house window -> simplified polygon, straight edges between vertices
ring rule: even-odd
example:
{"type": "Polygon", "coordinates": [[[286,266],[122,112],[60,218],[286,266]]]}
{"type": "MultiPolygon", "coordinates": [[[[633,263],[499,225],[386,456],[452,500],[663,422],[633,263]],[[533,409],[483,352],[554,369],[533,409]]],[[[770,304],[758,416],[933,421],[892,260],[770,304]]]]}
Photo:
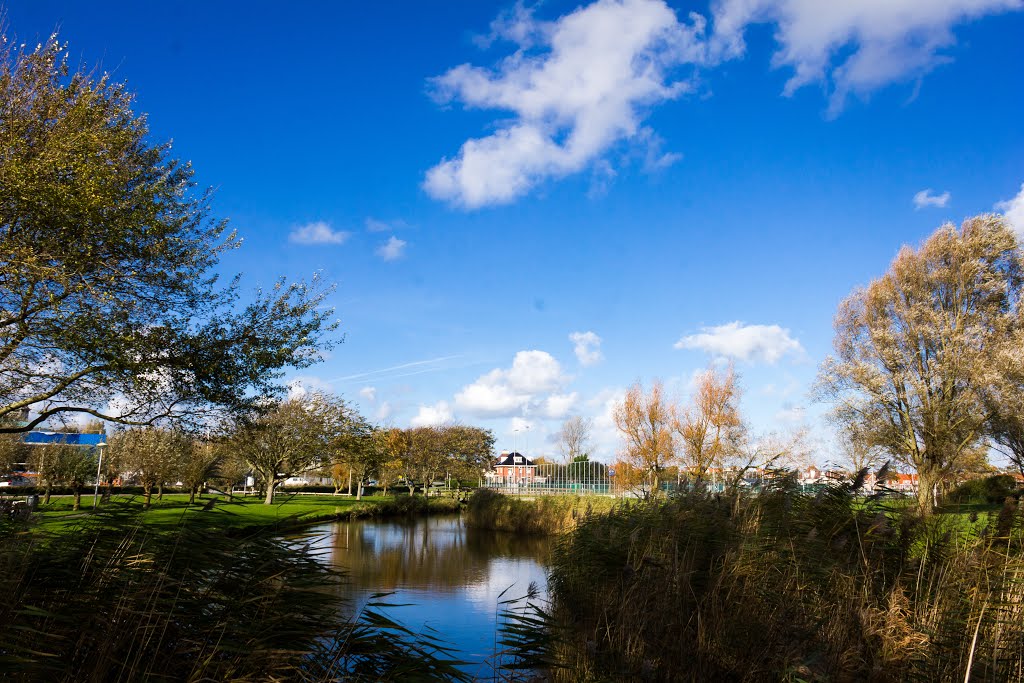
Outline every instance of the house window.
{"type": "Polygon", "coordinates": [[[515,456],[514,461],[516,465],[521,465],[524,459],[520,456],[515,456]]]}

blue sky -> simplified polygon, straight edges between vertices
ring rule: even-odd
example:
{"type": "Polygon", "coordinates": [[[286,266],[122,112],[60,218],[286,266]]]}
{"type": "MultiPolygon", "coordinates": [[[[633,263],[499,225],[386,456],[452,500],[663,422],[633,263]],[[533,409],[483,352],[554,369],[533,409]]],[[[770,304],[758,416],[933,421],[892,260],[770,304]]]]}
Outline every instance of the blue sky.
{"type": "Polygon", "coordinates": [[[835,307],[851,290],[883,272],[901,244],[918,242],[941,223],[999,209],[1024,232],[1024,39],[1022,0],[904,0],[822,3],[803,0],[729,0],[691,4],[658,0],[604,0],[591,3],[381,2],[367,3],[87,3],[34,0],[6,4],[7,34],[30,44],[58,29],[76,58],[130,84],[157,140],[173,139],[175,155],[193,161],[200,185],[216,187],[215,211],[242,233],[246,244],[223,261],[225,273],[242,272],[249,287],[321,272],[338,286],[331,298],[346,338],[325,363],[294,378],[299,384],[340,392],[378,421],[401,426],[453,419],[494,428],[499,447],[551,453],[550,436],[570,413],[594,417],[597,456],[611,460],[617,445],[608,409],[629,383],[660,378],[683,400],[693,374],[716,359],[732,359],[743,381],[744,409],[755,432],[806,426],[818,435],[819,460],[828,460],[827,430],[808,392],[819,363],[830,351],[835,307]]]}

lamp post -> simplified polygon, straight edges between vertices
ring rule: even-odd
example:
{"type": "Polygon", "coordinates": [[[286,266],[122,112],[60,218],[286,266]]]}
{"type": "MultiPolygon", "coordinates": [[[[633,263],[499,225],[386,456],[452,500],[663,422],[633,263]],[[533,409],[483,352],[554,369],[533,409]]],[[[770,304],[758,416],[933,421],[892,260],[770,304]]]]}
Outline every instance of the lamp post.
{"type": "Polygon", "coordinates": [[[98,494],[100,479],[102,460],[103,454],[103,450],[107,445],[103,440],[97,444],[98,458],[94,495],[93,509],[96,510],[98,503],[98,494]]]}

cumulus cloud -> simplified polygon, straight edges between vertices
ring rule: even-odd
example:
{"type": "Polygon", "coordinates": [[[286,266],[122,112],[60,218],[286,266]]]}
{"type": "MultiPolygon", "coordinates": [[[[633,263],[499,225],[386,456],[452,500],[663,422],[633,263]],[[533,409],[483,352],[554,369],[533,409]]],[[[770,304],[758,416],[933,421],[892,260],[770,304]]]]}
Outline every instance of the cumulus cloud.
{"type": "Polygon", "coordinates": [[[1000,202],[995,207],[997,211],[1003,213],[1008,223],[1020,239],[1024,240],[1024,184],[1022,184],[1019,193],[1012,199],[1000,202]]]}
{"type": "Polygon", "coordinates": [[[951,197],[950,191],[946,191],[941,194],[934,194],[931,188],[927,188],[916,193],[913,198],[913,202],[915,209],[919,210],[926,207],[932,207],[943,208],[947,206],[951,197]]]}
{"type": "Polygon", "coordinates": [[[597,334],[591,331],[585,332],[574,332],[569,335],[569,339],[574,345],[574,352],[581,365],[586,366],[590,366],[600,362],[603,358],[600,348],[602,340],[597,334]]]}
{"type": "Polygon", "coordinates": [[[579,397],[577,392],[573,392],[566,394],[552,394],[545,399],[543,403],[543,415],[548,418],[553,419],[562,419],[566,417],[577,403],[579,397]]]}
{"type": "Polygon", "coordinates": [[[451,410],[447,402],[442,400],[430,406],[426,405],[420,405],[417,413],[410,421],[410,425],[413,427],[434,426],[444,424],[451,421],[453,417],[451,410]]]}
{"type": "Polygon", "coordinates": [[[789,330],[776,325],[747,325],[737,321],[718,326],[702,328],[698,334],[684,336],[673,345],[677,349],[699,349],[718,357],[732,358],[744,361],[762,361],[773,365],[786,355],[800,356],[804,352],[800,342],[791,336],[789,330]]]}
{"type": "Polygon", "coordinates": [[[830,88],[829,114],[839,114],[850,94],[863,96],[889,83],[919,78],[949,59],[940,52],[954,43],[953,26],[968,20],[994,13],[1022,8],[1023,0],[897,0],[826,2],[819,0],[722,0],[714,6],[714,51],[724,58],[741,56],[745,49],[743,36],[747,27],[755,23],[775,24],[775,38],[779,46],[773,57],[773,66],[792,68],[792,73],[783,90],[787,96],[809,83],[822,83],[830,88]]]}
{"type": "Polygon", "coordinates": [[[517,352],[509,369],[495,369],[480,377],[473,383],[464,387],[455,397],[456,407],[478,416],[510,416],[520,412],[528,406],[541,400],[543,395],[554,392],[568,380],[557,360],[546,352],[537,350],[517,352]]]}
{"type": "Polygon", "coordinates": [[[376,250],[377,255],[386,261],[393,261],[399,259],[403,255],[407,242],[394,236],[392,236],[376,250]]]}
{"type": "MultiPolygon", "coordinates": [[[[552,22],[539,21],[521,7],[492,25],[491,41],[499,38],[514,43],[518,48],[491,70],[463,63],[431,81],[439,102],[461,101],[466,107],[509,111],[513,115],[488,136],[465,141],[455,158],[445,159],[427,172],[423,186],[431,196],[469,209],[512,201],[543,181],[579,172],[590,166],[619,141],[650,135],[641,125],[646,108],[693,90],[688,80],[674,80],[668,73],[682,64],[699,64],[705,59],[704,17],[691,13],[689,23],[682,23],[663,0],[598,0],[552,22]]],[[[673,155],[660,156],[667,164],[673,155]]]]}
{"type": "Polygon", "coordinates": [[[365,399],[370,402],[376,402],[376,387],[372,386],[365,386],[359,390],[359,395],[365,399]]]}
{"type": "Polygon", "coordinates": [[[333,230],[329,224],[320,220],[293,229],[289,235],[289,242],[306,245],[342,244],[349,238],[351,233],[344,231],[333,230]]]}

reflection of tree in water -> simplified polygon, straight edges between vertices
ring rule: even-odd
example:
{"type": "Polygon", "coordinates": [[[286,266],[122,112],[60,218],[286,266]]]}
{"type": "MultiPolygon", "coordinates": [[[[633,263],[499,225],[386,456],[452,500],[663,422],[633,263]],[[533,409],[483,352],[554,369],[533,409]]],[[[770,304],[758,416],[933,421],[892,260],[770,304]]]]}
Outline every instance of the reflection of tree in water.
{"type": "Polygon", "coordinates": [[[338,523],[332,536],[332,559],[334,564],[347,572],[352,588],[357,590],[371,588],[376,591],[389,591],[400,587],[451,591],[470,583],[478,583],[486,578],[490,561],[496,557],[530,559],[544,564],[551,542],[545,537],[522,537],[504,533],[465,528],[459,518],[435,518],[397,522],[359,521],[338,523]]]}

